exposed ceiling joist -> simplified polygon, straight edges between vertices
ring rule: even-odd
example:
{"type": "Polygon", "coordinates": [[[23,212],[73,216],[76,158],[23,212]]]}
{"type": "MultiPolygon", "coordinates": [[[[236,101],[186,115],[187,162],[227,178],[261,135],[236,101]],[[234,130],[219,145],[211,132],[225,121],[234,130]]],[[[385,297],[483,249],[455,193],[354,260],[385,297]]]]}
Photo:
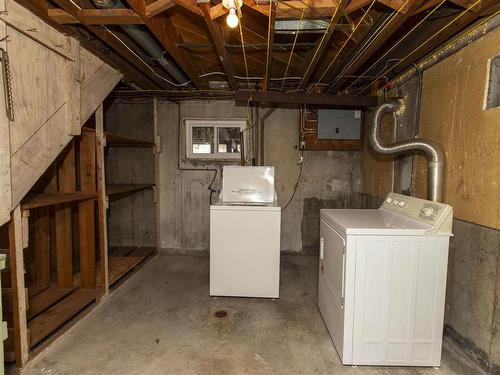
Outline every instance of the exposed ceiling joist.
{"type": "Polygon", "coordinates": [[[145,12],[148,17],[152,17],[165,11],[169,9],[174,6],[175,6],[175,3],[171,0],[156,0],[156,1],[146,6],[146,10],[145,12]]]}
{"type": "Polygon", "coordinates": [[[418,14],[432,8],[442,2],[442,0],[429,0],[427,1],[426,1],[417,9],[413,12],[414,15],[418,14]]]}
{"type": "Polygon", "coordinates": [[[474,4],[477,2],[474,0],[451,0],[451,2],[455,4],[464,8],[469,8],[470,6],[470,10],[475,12],[479,11],[482,7],[481,1],[479,4],[474,4]]]}
{"type": "Polygon", "coordinates": [[[198,15],[203,17],[203,13],[202,13],[200,8],[199,8],[194,0],[172,0],[175,4],[180,6],[198,15]]]}
{"type": "Polygon", "coordinates": [[[409,9],[410,1],[404,0],[377,0],[381,3],[392,9],[397,11],[401,13],[407,13],[408,9],[409,9]]]}
{"type": "Polygon", "coordinates": [[[266,70],[263,79],[262,85],[262,89],[265,93],[268,90],[270,79],[272,72],[272,60],[274,40],[274,32],[276,16],[276,4],[274,1],[270,1],[269,9],[270,15],[268,21],[268,34],[266,60],[266,70]]]}
{"type": "Polygon", "coordinates": [[[369,96],[351,96],[347,95],[341,96],[327,95],[323,96],[317,95],[310,95],[295,93],[283,93],[272,91],[265,92],[259,91],[236,91],[234,99],[237,101],[246,102],[250,101],[253,102],[273,104],[284,104],[324,106],[340,108],[351,108],[360,109],[372,107],[377,105],[378,98],[369,96]]]}
{"type": "Polygon", "coordinates": [[[234,69],[232,63],[230,54],[226,51],[224,39],[221,31],[217,24],[211,19],[210,12],[210,3],[204,3],[199,5],[202,12],[204,16],[205,22],[209,32],[211,38],[216,50],[219,61],[223,67],[226,74],[227,81],[229,82],[231,89],[236,90],[238,89],[238,85],[234,76],[234,69]]]}
{"type": "Polygon", "coordinates": [[[269,5],[267,4],[257,4],[253,1],[255,0],[243,0],[243,4],[262,14],[266,16],[269,16],[269,5]]]}
{"type": "MultiPolygon", "coordinates": [[[[160,80],[158,76],[154,74],[151,67],[117,39],[111,32],[102,26],[97,26],[87,25],[88,30],[97,36],[133,65],[153,82],[154,82],[153,87],[172,88],[167,83],[160,80]],[[162,83],[157,84],[158,80],[162,83]]],[[[83,23],[83,21],[79,15],[81,10],[73,1],[67,0],[55,0],[53,1],[74,18],[83,23]]],[[[147,87],[151,87],[150,83],[147,87]]]]}
{"type": "Polygon", "coordinates": [[[299,85],[298,89],[303,89],[306,87],[315,71],[323,55],[329,46],[332,37],[335,29],[335,25],[338,21],[342,15],[346,5],[350,1],[346,0],[337,0],[338,4],[338,8],[334,12],[330,20],[330,23],[328,28],[325,32],[323,36],[318,43],[315,49],[312,50],[310,56],[306,60],[303,77],[299,85]]]}
{"type": "Polygon", "coordinates": [[[403,61],[397,64],[398,68],[398,71],[403,71],[411,66],[412,63],[420,60],[431,53],[440,46],[445,44],[451,37],[461,32],[465,28],[480,18],[482,13],[498,6],[498,0],[481,0],[481,12],[464,11],[459,18],[453,17],[455,21],[451,21],[432,35],[426,42],[426,43],[419,46],[405,56],[403,61]]]}
{"type": "Polygon", "coordinates": [[[143,22],[137,14],[132,9],[79,9],[75,15],[73,15],[67,12],[63,9],[53,8],[48,9],[48,16],[60,24],[73,24],[82,23],[87,25],[118,24],[142,24],[143,22]]]}
{"type": "Polygon", "coordinates": [[[345,76],[352,76],[368,61],[375,55],[391,36],[395,34],[406,21],[412,16],[415,11],[421,7],[425,0],[409,0],[408,5],[409,7],[407,13],[398,13],[393,16],[384,27],[383,31],[378,36],[364,51],[356,60],[350,63],[348,67],[338,69],[336,73],[340,72],[343,77],[338,79],[338,81],[328,88],[328,91],[335,92],[335,90],[341,87],[349,79],[345,76]]]}
{"type": "Polygon", "coordinates": [[[202,86],[201,81],[198,75],[197,67],[190,54],[186,51],[178,47],[176,43],[178,34],[176,29],[170,18],[163,15],[159,15],[155,17],[149,18],[145,12],[145,5],[144,0],[127,0],[128,3],[135,12],[140,16],[143,21],[176,62],[186,74],[196,87],[200,88],[202,86]]]}

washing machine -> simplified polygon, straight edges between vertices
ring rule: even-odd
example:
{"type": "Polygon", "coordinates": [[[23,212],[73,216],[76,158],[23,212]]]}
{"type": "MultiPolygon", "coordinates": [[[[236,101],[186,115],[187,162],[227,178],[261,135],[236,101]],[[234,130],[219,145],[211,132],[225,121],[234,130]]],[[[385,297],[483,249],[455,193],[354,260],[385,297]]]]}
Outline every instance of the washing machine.
{"type": "Polygon", "coordinates": [[[222,189],[218,202],[210,206],[210,296],[279,298],[281,210],[278,204],[274,184],[274,168],[269,166],[225,166],[223,170],[222,189]]]}
{"type": "Polygon", "coordinates": [[[318,306],[342,363],[346,365],[428,366],[440,366],[441,358],[448,252],[452,226],[453,210],[449,205],[391,193],[379,209],[321,209],[319,265],[318,306]]]}

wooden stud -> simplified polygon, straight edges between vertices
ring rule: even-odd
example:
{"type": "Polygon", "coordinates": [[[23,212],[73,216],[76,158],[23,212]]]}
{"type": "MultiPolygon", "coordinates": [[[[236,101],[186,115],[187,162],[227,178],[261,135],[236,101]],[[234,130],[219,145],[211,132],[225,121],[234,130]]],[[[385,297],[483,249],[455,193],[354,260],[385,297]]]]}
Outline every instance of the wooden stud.
{"type": "MultiPolygon", "coordinates": [[[[73,266],[72,221],[72,208],[70,204],[64,204],[55,207],[55,225],[57,268],[57,286],[61,288],[71,288],[73,285],[73,266]]],[[[63,156],[61,163],[58,168],[58,183],[59,191],[64,192],[71,192],[75,191],[76,186],[74,141],[71,141],[63,156]]]]}
{"type": "MultiPolygon", "coordinates": [[[[80,262],[80,272],[81,288],[95,289],[96,285],[96,274],[95,221],[95,204],[93,200],[90,200],[79,203],[79,240],[80,262]]],[[[80,184],[82,192],[96,193],[96,136],[95,132],[83,132],[80,141],[80,184]]]]}
{"type": "Polygon", "coordinates": [[[22,218],[20,204],[14,209],[9,226],[10,265],[11,282],[14,332],[16,363],[17,367],[24,367],[28,360],[29,342],[28,337],[26,313],[27,307],[26,300],[27,300],[24,277],[24,257],[22,243],[22,218]]]}
{"type": "Polygon", "coordinates": [[[33,237],[33,245],[35,253],[36,273],[36,286],[42,288],[47,288],[50,286],[51,278],[50,253],[50,232],[49,213],[48,208],[42,208],[33,211],[32,220],[34,228],[33,237]]]}
{"type": "Polygon", "coordinates": [[[98,235],[99,239],[99,247],[100,265],[99,274],[101,282],[101,289],[102,296],[106,296],[109,292],[108,258],[107,222],[107,206],[108,208],[105,184],[105,173],[104,150],[105,145],[104,130],[104,124],[103,105],[101,104],[95,113],[96,135],[96,168],[98,203],[98,225],[99,231],[98,235]]]}
{"type": "Polygon", "coordinates": [[[234,69],[232,63],[230,54],[227,51],[224,45],[224,41],[221,28],[220,29],[215,21],[212,21],[210,14],[210,7],[209,3],[200,4],[200,8],[204,16],[205,22],[214,45],[216,52],[219,61],[223,67],[226,74],[227,81],[229,82],[231,89],[236,90],[238,89],[238,85],[234,76],[234,69]]]}

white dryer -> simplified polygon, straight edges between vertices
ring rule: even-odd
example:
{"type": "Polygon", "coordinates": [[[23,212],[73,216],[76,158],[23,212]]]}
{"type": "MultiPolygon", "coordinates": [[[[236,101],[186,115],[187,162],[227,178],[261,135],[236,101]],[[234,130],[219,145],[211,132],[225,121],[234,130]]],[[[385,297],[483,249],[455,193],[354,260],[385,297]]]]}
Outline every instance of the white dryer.
{"type": "Polygon", "coordinates": [[[274,167],[246,167],[226,166],[223,170],[223,183],[221,195],[219,201],[210,207],[210,296],[217,296],[254,297],[279,298],[280,252],[280,233],[281,209],[277,202],[274,186],[274,167]]]}
{"type": "Polygon", "coordinates": [[[440,366],[448,254],[453,212],[451,207],[444,204],[391,193],[379,209],[321,209],[318,302],[319,308],[343,365],[434,366],[440,366]]]}

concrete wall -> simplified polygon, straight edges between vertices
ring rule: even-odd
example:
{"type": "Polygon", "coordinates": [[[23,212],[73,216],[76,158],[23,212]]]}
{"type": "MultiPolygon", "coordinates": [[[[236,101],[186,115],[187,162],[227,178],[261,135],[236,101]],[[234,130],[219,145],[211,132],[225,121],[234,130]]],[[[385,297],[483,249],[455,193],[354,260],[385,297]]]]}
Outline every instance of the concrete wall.
{"type": "MultiPolygon", "coordinates": [[[[488,59],[499,53],[500,29],[497,29],[438,63],[423,73],[422,107],[416,108],[417,78],[391,90],[389,96],[407,97],[407,110],[394,120],[391,116],[386,116],[386,140],[404,139],[413,134],[417,110],[421,113],[420,134],[444,145],[447,157],[446,186],[444,201],[458,208],[455,213],[450,251],[445,315],[446,333],[481,364],[496,373],[500,373],[500,343],[499,339],[500,309],[498,305],[500,298],[500,232],[497,226],[499,211],[499,180],[500,140],[498,136],[500,127],[500,108],[485,111],[483,107],[488,59]],[[491,227],[480,225],[488,222],[491,227]],[[477,194],[483,190],[486,195],[477,194]],[[486,203],[488,210],[482,210],[486,203]]],[[[369,196],[359,200],[361,207],[372,207],[393,188],[398,193],[412,185],[412,193],[422,196],[426,181],[426,163],[416,163],[412,181],[411,157],[397,160],[374,156],[366,144],[361,160],[363,176],[362,191],[369,196]]]]}
{"type": "MultiPolygon", "coordinates": [[[[214,171],[186,170],[178,170],[179,155],[181,168],[211,168],[222,169],[222,163],[192,162],[184,160],[184,130],[179,118],[247,118],[247,108],[235,106],[233,101],[184,101],[179,105],[161,100],[158,109],[158,126],[162,144],[162,152],[159,160],[160,248],[170,252],[205,253],[209,250],[209,185],[214,175],[214,171]]],[[[359,168],[360,152],[305,152],[302,173],[294,198],[282,215],[281,251],[297,253],[317,251],[319,234],[319,209],[325,207],[350,207],[355,191],[359,191],[360,177],[359,168]]],[[[282,205],[289,201],[293,193],[295,183],[300,171],[298,164],[301,153],[297,148],[298,138],[298,109],[277,109],[268,119],[265,126],[265,163],[276,167],[276,187],[278,198],[282,205]]],[[[220,186],[219,172],[214,185],[220,186]]]]}
{"type": "MultiPolygon", "coordinates": [[[[133,246],[156,247],[157,238],[156,229],[156,206],[154,202],[154,194],[151,189],[138,192],[110,199],[108,214],[108,240],[109,246],[133,246]]],[[[154,141],[154,128],[153,99],[130,100],[116,99],[106,104],[104,126],[106,131],[138,139],[154,141]]],[[[129,184],[155,183],[155,158],[152,148],[107,147],[105,155],[106,183],[112,184],[116,183],[129,184]]]]}

